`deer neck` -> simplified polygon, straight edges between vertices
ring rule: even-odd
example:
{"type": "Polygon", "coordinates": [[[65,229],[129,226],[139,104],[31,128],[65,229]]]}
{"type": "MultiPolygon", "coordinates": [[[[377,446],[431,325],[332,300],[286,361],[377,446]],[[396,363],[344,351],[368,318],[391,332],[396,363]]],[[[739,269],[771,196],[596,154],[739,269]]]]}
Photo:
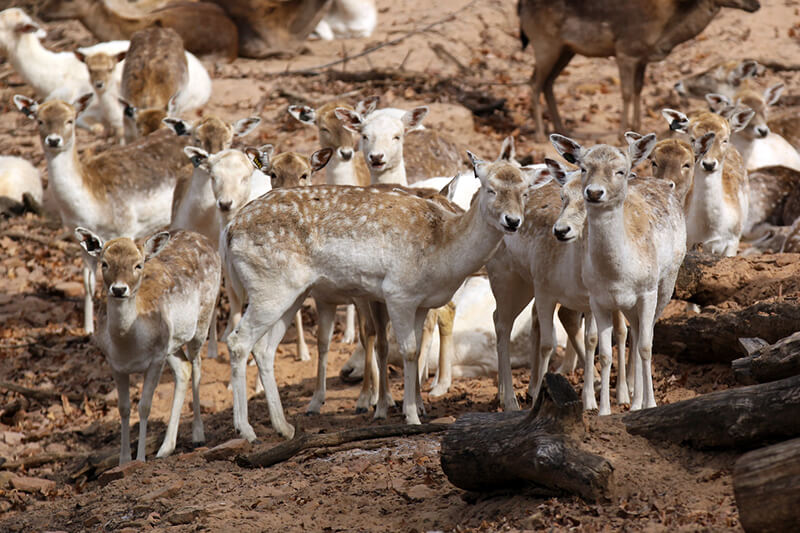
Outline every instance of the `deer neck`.
{"type": "Polygon", "coordinates": [[[626,234],[625,215],[625,201],[612,206],[599,206],[587,205],[586,233],[585,235],[587,252],[586,259],[593,270],[602,274],[604,278],[615,279],[633,257],[630,243],[626,234]]]}
{"type": "Polygon", "coordinates": [[[719,224],[724,197],[723,178],[724,164],[720,164],[713,172],[706,172],[699,167],[695,169],[695,173],[687,217],[688,240],[692,244],[703,241],[707,237],[706,233],[713,232],[719,224]]]}
{"type": "Polygon", "coordinates": [[[62,151],[53,156],[47,155],[47,162],[49,178],[49,184],[57,201],[63,222],[68,225],[73,225],[74,222],[87,220],[87,206],[94,204],[94,194],[87,185],[84,177],[85,169],[75,149],[73,137],[72,142],[72,149],[62,151]]]}
{"type": "Polygon", "coordinates": [[[503,239],[504,232],[490,223],[482,212],[480,198],[472,203],[469,210],[460,215],[455,215],[443,224],[443,233],[445,241],[439,248],[439,263],[444,269],[443,276],[451,279],[458,280],[458,285],[465,278],[483,266],[495,252],[503,239]]]}
{"type": "Polygon", "coordinates": [[[136,302],[138,296],[126,298],[117,298],[109,296],[106,303],[107,325],[109,335],[115,339],[123,339],[135,333],[134,328],[138,316],[136,302]]]}
{"type": "Polygon", "coordinates": [[[32,32],[20,35],[15,47],[15,52],[8,53],[8,58],[15,70],[29,83],[33,86],[37,94],[46,97],[53,91],[54,83],[47,83],[48,81],[55,82],[61,77],[61,72],[53,72],[53,65],[52,56],[57,55],[45,48],[32,32]]]}
{"type": "Polygon", "coordinates": [[[679,7],[664,26],[666,30],[656,44],[656,55],[650,60],[662,59],[668,55],[674,46],[696,36],[703,31],[720,10],[713,0],[695,0],[684,3],[685,7],[679,7]]]}
{"type": "Polygon", "coordinates": [[[354,153],[350,160],[346,161],[341,160],[335,153],[332,157],[326,168],[326,183],[332,185],[360,185],[357,181],[356,158],[354,153]]]}

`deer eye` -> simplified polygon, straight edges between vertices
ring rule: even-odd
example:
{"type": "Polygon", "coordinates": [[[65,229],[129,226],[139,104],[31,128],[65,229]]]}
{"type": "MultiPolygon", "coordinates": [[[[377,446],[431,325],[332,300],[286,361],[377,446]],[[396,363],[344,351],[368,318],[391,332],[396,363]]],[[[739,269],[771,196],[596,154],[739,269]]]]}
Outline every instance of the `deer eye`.
{"type": "Polygon", "coordinates": [[[658,168],[658,165],[656,161],[652,161],[652,168],[658,168]]]}
{"type": "Polygon", "coordinates": [[[68,125],[73,125],[74,121],[70,119],[71,120],[67,120],[66,123],[68,125]]]}
{"type": "Polygon", "coordinates": [[[302,175],[301,175],[300,179],[303,180],[307,180],[308,178],[308,174],[304,174],[302,175]]]}
{"type": "Polygon", "coordinates": [[[398,141],[400,140],[400,136],[398,135],[396,136],[394,136],[393,139],[394,141],[398,141]]]}
{"type": "Polygon", "coordinates": [[[625,171],[621,170],[619,170],[615,172],[615,175],[619,176],[623,176],[625,175],[625,171]]]}
{"type": "Polygon", "coordinates": [[[322,133],[330,133],[330,131],[326,128],[321,128],[320,131],[322,133]]]}
{"type": "Polygon", "coordinates": [[[135,266],[135,270],[141,270],[143,269],[143,265],[144,264],[140,263],[136,265],[135,266]]]}
{"type": "Polygon", "coordinates": [[[492,189],[488,189],[487,193],[494,196],[495,194],[496,196],[496,191],[492,189]]]}
{"type": "Polygon", "coordinates": [[[106,261],[102,261],[101,265],[102,269],[107,269],[108,267],[108,263],[106,261]]]}
{"type": "Polygon", "coordinates": [[[688,163],[686,163],[681,167],[684,169],[690,169],[691,167],[692,166],[688,163]]]}

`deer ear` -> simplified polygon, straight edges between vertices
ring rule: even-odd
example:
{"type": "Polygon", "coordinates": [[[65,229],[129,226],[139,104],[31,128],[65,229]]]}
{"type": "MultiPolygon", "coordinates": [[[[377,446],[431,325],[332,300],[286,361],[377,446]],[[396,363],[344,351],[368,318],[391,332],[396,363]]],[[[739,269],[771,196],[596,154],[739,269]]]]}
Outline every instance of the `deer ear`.
{"type": "Polygon", "coordinates": [[[733,132],[737,132],[740,131],[746,127],[755,114],[754,110],[746,106],[744,107],[738,107],[732,112],[728,118],[729,123],[733,132]]]}
{"type": "Polygon", "coordinates": [[[313,171],[316,172],[320,170],[325,167],[328,163],[333,153],[333,148],[323,148],[313,153],[310,159],[313,171]]]}
{"type": "Polygon", "coordinates": [[[698,139],[695,139],[692,145],[693,150],[695,158],[695,161],[700,161],[708,151],[714,143],[715,137],[715,132],[708,132],[698,139]]]}
{"type": "Polygon", "coordinates": [[[440,189],[439,194],[447,198],[448,201],[453,202],[457,191],[458,182],[461,177],[461,173],[457,173],[443,188],[440,189]]]}
{"type": "Polygon", "coordinates": [[[180,136],[189,135],[192,130],[192,125],[183,119],[171,117],[165,117],[162,121],[164,124],[174,131],[176,135],[180,136]]]}
{"type": "Polygon", "coordinates": [[[642,137],[639,139],[629,144],[629,154],[631,161],[631,168],[633,168],[646,158],[648,157],[657,142],[655,133],[651,133],[642,137]]]}
{"type": "Polygon", "coordinates": [[[716,93],[710,93],[705,95],[705,98],[708,104],[711,111],[718,114],[721,114],[721,111],[725,109],[729,106],[733,105],[732,100],[728,97],[724,95],[716,93]]]}
{"type": "Polygon", "coordinates": [[[88,229],[81,227],[77,227],[75,230],[75,234],[79,241],[82,248],[91,256],[97,258],[101,255],[104,243],[103,239],[88,229]]]}
{"type": "Polygon", "coordinates": [[[625,133],[625,138],[629,145],[643,138],[643,135],[639,134],[639,133],[631,131],[625,133]]]}
{"type": "Polygon", "coordinates": [[[745,60],[739,64],[729,76],[729,82],[734,86],[738,86],[744,79],[754,77],[756,76],[758,69],[758,63],[753,60],[745,60]]]}
{"type": "Polygon", "coordinates": [[[335,114],[338,119],[342,121],[344,127],[350,131],[357,133],[361,133],[364,123],[362,116],[358,113],[350,109],[344,108],[335,108],[335,114]]]}
{"type": "Polygon", "coordinates": [[[257,116],[252,116],[250,117],[244,118],[237,121],[233,124],[233,135],[237,137],[245,136],[254,130],[261,122],[261,118],[257,116]]]}
{"type": "Polygon", "coordinates": [[[270,165],[270,159],[274,149],[273,145],[267,144],[260,148],[250,147],[245,148],[245,153],[255,168],[261,171],[268,169],[270,165]]]}
{"type": "Polygon", "coordinates": [[[550,134],[550,141],[562,157],[568,162],[572,164],[578,164],[584,153],[584,149],[575,141],[565,136],[558,134],[550,134]]]}
{"type": "Polygon", "coordinates": [[[85,54],[79,50],[75,50],[73,53],[78,60],[84,63],[86,62],[86,58],[87,58],[86,54],[85,54]]]}
{"type": "Polygon", "coordinates": [[[502,160],[506,161],[511,162],[515,161],[516,154],[515,149],[515,144],[513,136],[508,136],[503,141],[500,153],[498,160],[502,160]]]}
{"type": "Polygon", "coordinates": [[[687,133],[689,122],[688,117],[683,113],[679,111],[667,108],[662,109],[662,115],[669,124],[670,130],[684,132],[682,133],[687,133]]]}
{"type": "Polygon", "coordinates": [[[185,155],[189,158],[195,168],[201,167],[208,162],[209,155],[206,151],[200,148],[192,146],[186,146],[183,150],[185,155]]]}
{"type": "Polygon", "coordinates": [[[560,186],[564,186],[568,181],[569,170],[557,161],[546,157],[544,161],[547,170],[552,177],[553,180],[557,182],[560,186]]]}
{"type": "Polygon", "coordinates": [[[164,250],[170,239],[170,234],[167,230],[156,234],[148,238],[144,245],[144,250],[145,262],[155,257],[164,250]]]}
{"type": "Polygon", "coordinates": [[[548,167],[543,168],[539,165],[531,165],[529,166],[521,167],[521,171],[530,189],[537,189],[547,184],[555,178],[548,167]]]}
{"type": "Polygon", "coordinates": [[[376,110],[380,100],[380,96],[370,96],[358,102],[355,108],[356,112],[365,117],[376,110]]]}
{"type": "Polygon", "coordinates": [[[420,106],[408,111],[403,115],[402,120],[406,133],[420,125],[425,117],[429,113],[429,108],[426,106],[420,106]]]}
{"type": "Polygon", "coordinates": [[[76,116],[79,115],[86,110],[89,106],[95,94],[90,92],[85,94],[81,96],[72,104],[76,111],[76,116]]]}
{"type": "Polygon", "coordinates": [[[18,94],[13,97],[13,101],[18,110],[24,114],[31,119],[35,119],[38,106],[36,101],[26,96],[20,95],[18,94]]]}
{"type": "Polygon", "coordinates": [[[288,109],[289,114],[297,120],[304,124],[311,125],[315,125],[315,110],[307,106],[301,105],[291,105],[288,109]]]}
{"type": "Polygon", "coordinates": [[[485,168],[488,163],[481,159],[471,152],[467,151],[468,158],[473,166],[474,173],[477,178],[483,183],[485,179],[485,168]]]}
{"type": "Polygon", "coordinates": [[[767,105],[771,106],[777,103],[784,89],[784,83],[779,83],[766,89],[764,93],[764,99],[767,105]]]}
{"type": "Polygon", "coordinates": [[[115,55],[115,58],[118,63],[119,62],[123,61],[126,57],[127,53],[127,51],[122,51],[115,55]]]}

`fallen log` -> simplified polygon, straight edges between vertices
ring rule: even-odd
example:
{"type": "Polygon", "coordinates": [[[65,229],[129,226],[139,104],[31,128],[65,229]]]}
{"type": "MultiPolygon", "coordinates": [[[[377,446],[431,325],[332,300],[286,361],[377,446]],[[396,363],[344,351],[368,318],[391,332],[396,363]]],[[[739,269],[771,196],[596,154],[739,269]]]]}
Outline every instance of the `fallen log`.
{"type": "Polygon", "coordinates": [[[687,361],[699,363],[728,363],[747,354],[739,341],[739,337],[761,337],[771,344],[797,331],[800,323],[800,302],[786,299],[760,302],[744,308],[731,310],[715,308],[704,309],[699,315],[682,315],[660,320],[656,323],[654,330],[654,353],[669,355],[687,361]]]}
{"type": "Polygon", "coordinates": [[[777,441],[800,436],[800,375],[778,381],[710,393],[691,399],[650,409],[632,412],[622,418],[628,432],[654,440],[664,440],[697,448],[751,448],[777,441]]]}
{"type": "Polygon", "coordinates": [[[292,439],[272,447],[245,455],[237,456],[236,461],[239,466],[247,468],[267,467],[289,459],[304,450],[314,448],[338,446],[344,443],[358,441],[390,437],[405,436],[442,432],[450,425],[446,424],[431,424],[416,425],[392,425],[372,426],[347,430],[326,434],[308,434],[298,431],[292,439]]]}
{"type": "Polygon", "coordinates": [[[796,530],[800,520],[800,438],[752,451],[742,456],[736,461],[733,472],[734,493],[742,526],[747,532],[783,532],[796,530]]]}
{"type": "Polygon", "coordinates": [[[545,376],[545,383],[535,405],[530,411],[497,413],[472,413],[461,416],[448,430],[442,440],[441,465],[450,482],[463,490],[482,491],[521,485],[576,494],[589,501],[596,501],[611,498],[613,490],[613,466],[605,458],[579,449],[577,437],[582,431],[582,402],[564,376],[550,373],[545,376]]]}
{"type": "Polygon", "coordinates": [[[731,364],[735,375],[739,381],[746,383],[762,383],[781,379],[793,376],[800,375],[800,331],[776,342],[758,349],[749,356],[734,360],[731,364]]]}

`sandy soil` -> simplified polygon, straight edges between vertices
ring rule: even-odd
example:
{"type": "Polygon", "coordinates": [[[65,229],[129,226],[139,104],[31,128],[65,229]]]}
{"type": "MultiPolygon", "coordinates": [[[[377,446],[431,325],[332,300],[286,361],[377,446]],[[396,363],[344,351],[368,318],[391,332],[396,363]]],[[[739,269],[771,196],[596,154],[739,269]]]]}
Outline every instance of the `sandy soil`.
{"type": "MultiPolygon", "coordinates": [[[[87,396],[86,402],[37,401],[0,389],[0,406],[16,405],[0,421],[0,456],[12,462],[46,453],[75,454],[75,458],[24,469],[16,474],[55,480],[55,488],[31,493],[9,488],[0,469],[0,531],[218,530],[365,531],[479,531],[548,529],[677,531],[740,530],[731,482],[734,453],[703,453],[647,441],[627,434],[614,404],[615,415],[601,419],[589,413],[583,446],[608,458],[615,465],[616,499],[592,505],[573,497],[546,498],[523,490],[475,496],[450,485],[439,467],[438,437],[388,439],[324,453],[307,453],[265,470],[245,470],[228,461],[208,462],[191,447],[188,415],[180,427],[177,452],[168,459],[152,460],[120,480],[104,485],[79,473],[88,453],[119,450],[119,424],[109,367],[81,330],[82,306],[79,254],[67,234],[47,219],[30,214],[0,221],[0,379],[29,387],[87,396]]],[[[379,0],[379,28],[371,38],[328,43],[309,42],[304,53],[289,60],[238,60],[230,64],[206,64],[214,79],[214,95],[203,113],[234,119],[258,113],[265,121],[247,144],[275,143],[278,150],[313,151],[317,133],[289,118],[285,107],[294,103],[322,104],[338,95],[353,101],[377,93],[384,104],[402,107],[433,103],[428,125],[441,127],[480,155],[494,156],[504,135],[516,135],[518,153],[538,160],[553,147],[533,142],[527,82],[533,67],[532,53],[520,51],[514,1],[506,0],[448,0],[441,2],[379,0]],[[458,9],[456,17],[368,55],[334,67],[351,72],[391,68],[425,74],[403,81],[378,79],[359,83],[281,73],[323,65],[441,20],[458,9]],[[506,99],[502,109],[477,117],[459,103],[469,91],[478,91],[485,100],[506,99]],[[453,57],[434,52],[439,45],[453,57]]],[[[667,60],[649,67],[644,93],[644,131],[664,131],[661,107],[688,108],[670,89],[677,79],[724,59],[746,57],[796,64],[798,2],[766,0],[755,15],[725,9],[699,38],[679,46],[667,60]]],[[[296,362],[292,329],[279,350],[275,367],[287,416],[306,432],[329,432],[373,423],[370,415],[353,415],[358,388],[341,381],[336,374],[354,347],[342,344],[338,328],[332,348],[327,399],[321,415],[303,415],[314,386],[315,363],[296,362]]],[[[614,59],[575,58],[555,84],[562,114],[577,139],[616,143],[620,102],[614,59]]],[[[691,365],[656,354],[654,361],[656,398],[662,405],[734,385],[730,369],[722,365],[691,365]]],[[[46,173],[43,155],[32,123],[11,108],[12,94],[33,95],[3,59],[0,70],[0,153],[25,156],[46,173]]],[[[236,437],[232,424],[229,369],[224,348],[222,361],[204,360],[201,402],[209,447],[236,437]]],[[[498,411],[494,377],[457,380],[446,397],[426,400],[429,419],[452,418],[469,411],[498,411]]],[[[78,22],[48,24],[48,46],[61,51],[94,42],[78,22]]],[[[781,272],[769,269],[753,276],[757,283],[731,297],[733,306],[776,295],[781,272]]],[[[149,434],[162,436],[172,394],[171,376],[166,372],[156,391],[149,434]]],[[[249,415],[263,447],[280,442],[269,422],[264,396],[252,396],[249,415]]],[[[765,72],[763,86],[781,80],[788,86],[783,101],[793,102],[800,75],[796,71],[765,72]]],[[[105,143],[80,131],[79,144],[85,150],[102,150],[105,143]]],[[[528,370],[514,371],[515,388],[521,394],[527,384],[528,370]]],[[[402,398],[400,372],[393,372],[393,397],[402,398]]],[[[401,423],[400,413],[392,412],[387,423],[401,423]]],[[[253,392],[255,373],[250,367],[247,382],[253,392]]],[[[142,382],[138,379],[131,394],[137,400],[142,382]]],[[[9,3],[35,9],[36,1],[9,3]]],[[[583,382],[580,374],[570,378],[577,388],[583,382]]],[[[676,302],[668,312],[683,312],[676,302]]],[[[312,327],[314,312],[305,314],[312,327]]],[[[307,340],[314,344],[313,326],[307,340]]]]}

